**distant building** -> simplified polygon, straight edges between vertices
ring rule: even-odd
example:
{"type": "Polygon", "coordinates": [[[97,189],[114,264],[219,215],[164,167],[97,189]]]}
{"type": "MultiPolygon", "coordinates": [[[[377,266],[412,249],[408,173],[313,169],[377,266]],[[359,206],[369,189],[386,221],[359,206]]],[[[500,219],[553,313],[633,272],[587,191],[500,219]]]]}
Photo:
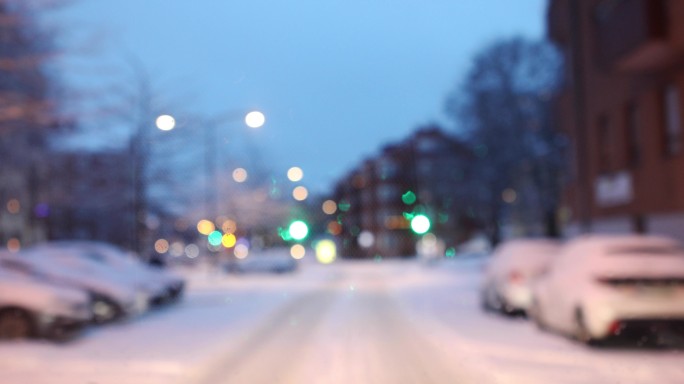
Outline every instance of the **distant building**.
{"type": "Polygon", "coordinates": [[[567,65],[567,87],[560,97],[557,120],[572,139],[574,151],[574,175],[568,194],[568,235],[584,231],[601,232],[642,232],[668,234],[684,240],[684,119],[682,115],[684,82],[684,2],[668,0],[551,0],[548,11],[548,34],[564,53],[567,65]]]}
{"type": "Polygon", "coordinates": [[[47,162],[42,153],[41,141],[36,139],[36,135],[22,132],[0,136],[0,250],[18,250],[26,245],[45,240],[46,232],[44,223],[46,194],[45,185],[49,177],[49,173],[46,166],[47,162]]]}
{"type": "Polygon", "coordinates": [[[459,183],[465,179],[467,170],[464,163],[468,153],[464,146],[456,139],[433,127],[429,127],[418,131],[412,136],[401,142],[385,146],[377,156],[367,159],[338,182],[333,197],[340,209],[339,220],[341,227],[338,237],[343,255],[348,257],[407,256],[416,254],[416,243],[419,237],[410,230],[410,215],[422,213],[430,218],[432,225],[431,231],[445,247],[454,246],[466,237],[462,207],[458,207],[459,195],[459,183]]]}
{"type": "Polygon", "coordinates": [[[52,177],[49,186],[49,214],[47,218],[47,237],[52,240],[61,239],[84,239],[105,241],[127,247],[131,246],[133,225],[132,200],[132,169],[130,155],[125,151],[84,153],[80,152],[65,152],[53,154],[52,169],[52,177]]]}

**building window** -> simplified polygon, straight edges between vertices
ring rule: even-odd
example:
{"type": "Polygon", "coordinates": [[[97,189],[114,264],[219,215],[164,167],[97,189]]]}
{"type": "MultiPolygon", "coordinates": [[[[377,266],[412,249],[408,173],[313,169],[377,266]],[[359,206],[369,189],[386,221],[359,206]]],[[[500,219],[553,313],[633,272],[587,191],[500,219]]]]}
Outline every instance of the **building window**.
{"type": "Polygon", "coordinates": [[[377,189],[377,197],[380,203],[388,203],[398,201],[401,195],[400,189],[397,185],[393,184],[381,184],[377,189]]]}
{"type": "Polygon", "coordinates": [[[437,138],[428,137],[426,138],[420,138],[417,144],[418,151],[422,153],[428,153],[436,151],[440,147],[440,143],[437,138]]]}
{"type": "Polygon", "coordinates": [[[635,167],[639,165],[641,161],[640,134],[639,130],[640,126],[639,121],[640,117],[639,110],[636,104],[632,103],[629,103],[626,108],[625,113],[625,144],[627,162],[630,166],[635,167]]]}
{"type": "Polygon", "coordinates": [[[612,162],[611,161],[612,147],[613,143],[610,122],[607,116],[601,116],[598,120],[597,135],[598,133],[598,159],[599,163],[598,165],[600,173],[606,173],[610,171],[612,162]]]}
{"type": "Polygon", "coordinates": [[[679,90],[673,85],[669,85],[664,89],[662,99],[663,104],[664,136],[664,148],[666,155],[674,155],[679,153],[683,147],[681,142],[682,136],[681,114],[679,90]]]}
{"type": "Polygon", "coordinates": [[[396,162],[389,158],[382,158],[379,162],[377,168],[376,176],[382,180],[386,180],[386,179],[395,177],[399,172],[399,168],[396,162]]]}

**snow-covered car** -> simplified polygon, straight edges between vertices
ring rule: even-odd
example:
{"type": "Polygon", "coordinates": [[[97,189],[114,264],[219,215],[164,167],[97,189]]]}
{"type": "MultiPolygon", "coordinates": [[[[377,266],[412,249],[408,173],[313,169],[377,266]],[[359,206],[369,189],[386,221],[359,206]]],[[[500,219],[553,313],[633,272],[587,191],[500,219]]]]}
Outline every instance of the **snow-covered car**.
{"type": "Polygon", "coordinates": [[[89,296],[83,291],[59,286],[40,281],[23,275],[0,269],[0,338],[7,339],[30,337],[46,337],[56,339],[61,339],[71,336],[90,321],[92,315],[89,296]]]}
{"type": "Polygon", "coordinates": [[[72,263],[67,260],[59,260],[40,253],[20,252],[16,254],[0,255],[0,268],[17,273],[48,283],[85,291],[90,297],[92,313],[92,320],[97,323],[106,322],[126,316],[134,315],[142,312],[146,309],[148,298],[144,291],[131,286],[118,276],[93,264],[81,263],[72,263]]]}
{"type": "Polygon", "coordinates": [[[95,262],[101,266],[115,271],[129,279],[130,283],[144,288],[150,297],[150,304],[159,304],[174,301],[181,297],[184,290],[185,284],[183,279],[167,271],[152,267],[142,262],[133,253],[125,251],[115,246],[105,243],[90,241],[57,241],[42,244],[32,247],[31,251],[43,252],[57,258],[66,258],[78,260],[86,260],[86,262],[95,262]]]}
{"type": "Polygon", "coordinates": [[[276,252],[257,253],[249,256],[244,259],[231,261],[226,266],[227,272],[242,273],[284,273],[296,271],[298,266],[297,261],[292,258],[286,251],[280,251],[276,252]]]}
{"type": "Polygon", "coordinates": [[[560,249],[560,242],[549,239],[515,239],[503,243],[496,248],[489,261],[484,273],[480,292],[482,305],[485,309],[500,311],[507,314],[525,314],[532,301],[531,283],[544,271],[560,249]]]}
{"type": "Polygon", "coordinates": [[[537,280],[533,287],[533,303],[529,313],[541,328],[547,328],[575,337],[587,343],[591,343],[622,335],[656,336],[670,332],[682,333],[684,322],[684,250],[678,242],[665,237],[634,235],[595,235],[581,237],[570,242],[563,248],[547,272],[537,280]]]}

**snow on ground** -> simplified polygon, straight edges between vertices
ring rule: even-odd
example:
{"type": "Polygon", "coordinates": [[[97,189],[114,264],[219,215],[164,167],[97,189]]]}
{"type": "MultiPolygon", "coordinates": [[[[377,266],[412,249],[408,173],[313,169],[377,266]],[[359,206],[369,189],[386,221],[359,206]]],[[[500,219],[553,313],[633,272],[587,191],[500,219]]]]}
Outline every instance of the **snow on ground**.
{"type": "Polygon", "coordinates": [[[482,312],[478,306],[477,289],[484,258],[473,257],[432,263],[414,261],[346,262],[326,267],[305,262],[302,269],[294,274],[237,276],[208,271],[185,272],[189,280],[188,294],[179,305],[171,306],[119,324],[89,329],[80,339],[62,345],[43,341],[4,342],[0,344],[0,383],[251,383],[364,383],[655,383],[684,383],[684,357],[677,351],[619,348],[593,349],[557,335],[541,332],[524,319],[510,319],[482,312]]]}
{"type": "Polygon", "coordinates": [[[396,285],[394,295],[414,320],[430,330],[425,333],[437,345],[441,346],[455,358],[466,359],[470,368],[488,374],[491,383],[684,383],[684,354],[675,350],[645,350],[632,347],[592,348],[555,334],[541,332],[530,322],[521,318],[508,318],[479,310],[478,288],[484,259],[446,260],[437,267],[433,267],[434,273],[411,273],[412,279],[396,285]]]}

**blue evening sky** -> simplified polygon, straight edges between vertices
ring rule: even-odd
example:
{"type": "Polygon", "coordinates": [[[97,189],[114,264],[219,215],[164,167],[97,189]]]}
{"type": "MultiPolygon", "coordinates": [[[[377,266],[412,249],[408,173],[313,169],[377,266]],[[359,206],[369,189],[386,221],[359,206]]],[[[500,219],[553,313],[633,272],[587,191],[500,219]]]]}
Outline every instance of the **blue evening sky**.
{"type": "Polygon", "coordinates": [[[210,115],[240,108],[260,108],[267,116],[267,124],[252,137],[271,169],[283,173],[292,165],[304,168],[306,185],[318,192],[326,192],[334,182],[366,157],[375,154],[385,143],[403,139],[417,127],[434,121],[449,124],[443,113],[445,96],[462,80],[474,53],[495,39],[516,34],[537,38],[543,35],[546,0],[540,0],[220,0],[82,0],[71,6],[62,17],[97,38],[97,51],[89,60],[120,65],[127,52],[138,56],[165,94],[186,109],[210,115]]]}

